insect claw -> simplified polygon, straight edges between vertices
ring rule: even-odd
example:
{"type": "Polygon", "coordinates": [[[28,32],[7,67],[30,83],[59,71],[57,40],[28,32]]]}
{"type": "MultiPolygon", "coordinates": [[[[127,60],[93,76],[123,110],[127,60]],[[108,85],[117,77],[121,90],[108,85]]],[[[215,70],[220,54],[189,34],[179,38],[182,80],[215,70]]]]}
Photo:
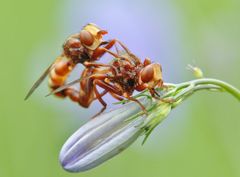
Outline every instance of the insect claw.
{"type": "Polygon", "coordinates": [[[148,113],[146,109],[144,109],[143,111],[143,115],[144,113],[147,117],[148,115],[148,113]]]}
{"type": "Polygon", "coordinates": [[[104,106],[98,113],[91,117],[91,119],[93,119],[98,116],[102,113],[103,113],[106,108],[106,106],[104,106]]]}

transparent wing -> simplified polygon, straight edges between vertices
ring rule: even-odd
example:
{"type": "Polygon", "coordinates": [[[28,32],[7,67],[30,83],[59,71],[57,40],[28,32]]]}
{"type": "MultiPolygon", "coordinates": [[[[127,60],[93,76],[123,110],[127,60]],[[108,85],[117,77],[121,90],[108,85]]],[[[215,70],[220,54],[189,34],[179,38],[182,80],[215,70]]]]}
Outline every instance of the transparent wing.
{"type": "Polygon", "coordinates": [[[53,67],[55,62],[51,64],[40,77],[34,84],[29,91],[24,99],[25,100],[27,100],[32,94],[36,89],[43,81],[48,75],[50,71],[51,71],[53,67]]]}
{"type": "Polygon", "coordinates": [[[75,84],[80,82],[82,79],[82,78],[75,80],[69,83],[58,88],[54,90],[48,94],[47,93],[46,97],[54,94],[66,89],[67,88],[75,84]]]}

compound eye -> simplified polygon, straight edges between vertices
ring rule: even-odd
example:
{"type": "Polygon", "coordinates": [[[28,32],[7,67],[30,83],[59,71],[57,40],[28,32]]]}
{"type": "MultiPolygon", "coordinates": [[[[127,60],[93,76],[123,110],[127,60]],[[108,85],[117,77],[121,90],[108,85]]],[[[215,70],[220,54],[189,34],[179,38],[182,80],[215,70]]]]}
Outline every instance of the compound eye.
{"type": "Polygon", "coordinates": [[[91,33],[85,30],[82,30],[80,33],[80,39],[82,43],[88,46],[91,46],[93,44],[94,40],[94,39],[91,33]]]}
{"type": "Polygon", "coordinates": [[[141,75],[141,80],[145,83],[146,83],[150,82],[153,78],[154,74],[154,70],[152,66],[153,65],[149,65],[147,66],[142,70],[141,75]]]}

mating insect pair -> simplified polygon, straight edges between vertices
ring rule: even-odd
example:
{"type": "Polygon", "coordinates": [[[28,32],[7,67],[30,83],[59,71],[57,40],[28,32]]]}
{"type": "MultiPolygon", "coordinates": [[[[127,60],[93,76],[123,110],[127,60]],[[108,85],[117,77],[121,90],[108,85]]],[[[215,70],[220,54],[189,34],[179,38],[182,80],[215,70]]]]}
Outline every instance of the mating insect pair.
{"type": "Polygon", "coordinates": [[[128,48],[119,41],[115,39],[108,41],[103,41],[101,36],[107,33],[105,30],[101,30],[96,26],[92,24],[87,24],[80,33],[72,35],[69,37],[63,46],[63,54],[51,65],[34,85],[25,98],[27,99],[49,73],[49,87],[53,90],[52,94],[62,97],[68,96],[72,101],[77,102],[83,107],[88,107],[96,98],[103,106],[101,112],[106,108],[107,104],[102,98],[106,93],[108,93],[118,100],[122,100],[125,98],[137,102],[143,110],[145,110],[144,106],[136,99],[132,97],[134,90],[140,91],[148,89],[154,98],[158,96],[154,88],[163,86],[161,65],[157,63],[151,63],[150,59],[145,59],[143,63],[139,58],[132,54],[128,48]],[[79,79],[69,84],[65,84],[66,79],[72,70],[78,63],[82,63],[85,67],[79,79]],[[115,58],[108,64],[98,63],[94,62],[101,57],[106,52],[112,55],[115,58]],[[117,49],[116,53],[108,50],[114,46],[117,41],[124,50],[125,54],[121,54],[117,49]],[[76,90],[70,87],[70,86],[76,83],[80,83],[80,89],[76,90]],[[97,87],[101,87],[103,90],[102,94],[99,92],[97,87]]]}

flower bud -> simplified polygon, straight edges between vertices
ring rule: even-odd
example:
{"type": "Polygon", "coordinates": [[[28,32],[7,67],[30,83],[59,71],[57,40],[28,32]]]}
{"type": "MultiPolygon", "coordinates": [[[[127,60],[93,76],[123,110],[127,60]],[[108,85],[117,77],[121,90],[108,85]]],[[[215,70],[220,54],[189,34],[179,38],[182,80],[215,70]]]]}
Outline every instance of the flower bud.
{"type": "Polygon", "coordinates": [[[199,67],[190,65],[191,64],[188,64],[187,69],[189,69],[193,74],[196,78],[203,78],[203,73],[201,69],[199,67]]]}
{"type": "MultiPolygon", "coordinates": [[[[87,170],[99,165],[122,151],[128,147],[133,142],[142,134],[144,130],[141,125],[143,124],[146,117],[147,116],[143,114],[130,121],[125,121],[130,117],[142,111],[139,105],[134,102],[131,102],[124,105],[118,109],[105,113],[101,114],[88,122],[79,129],[66,141],[61,150],[60,155],[60,162],[64,169],[71,172],[78,172],[87,170]]],[[[140,99],[142,104],[146,107],[151,103],[148,99],[144,98],[145,99],[140,99]]]]}

